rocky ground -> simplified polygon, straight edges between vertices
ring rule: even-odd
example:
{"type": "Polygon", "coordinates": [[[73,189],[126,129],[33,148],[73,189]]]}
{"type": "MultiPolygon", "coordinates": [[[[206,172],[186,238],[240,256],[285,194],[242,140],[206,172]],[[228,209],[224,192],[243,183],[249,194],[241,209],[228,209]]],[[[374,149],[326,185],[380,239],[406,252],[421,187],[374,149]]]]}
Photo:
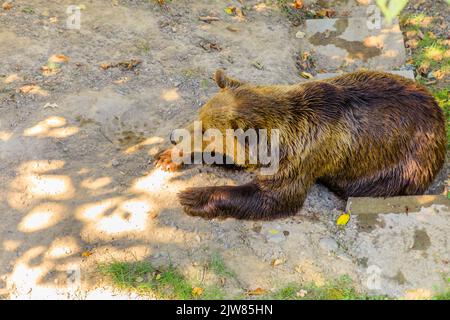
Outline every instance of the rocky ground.
{"type": "MultiPolygon", "coordinates": [[[[275,1],[168,1],[162,6],[156,1],[85,1],[80,4],[80,29],[67,29],[67,9],[72,1],[17,1],[0,8],[0,112],[0,210],[2,217],[0,228],[0,295],[4,298],[141,298],[135,294],[118,291],[98,271],[98,265],[112,261],[149,261],[156,266],[174,265],[185,277],[204,284],[219,283],[229,298],[259,288],[272,292],[290,283],[319,285],[344,275],[350,276],[358,290],[395,297],[428,297],[444,289],[449,274],[448,211],[445,207],[432,207],[421,213],[383,215],[362,223],[353,218],[345,228],[336,227],[336,219],[345,208],[345,203],[319,184],[312,188],[302,210],[294,217],[269,222],[211,221],[185,216],[176,199],[176,192],[190,186],[237,184],[250,180],[251,174],[218,168],[195,166],[174,174],[156,170],[153,165],[154,156],[168,144],[168,135],[173,129],[182,127],[195,118],[197,110],[217,89],[210,76],[219,67],[243,81],[271,84],[286,84],[306,81],[310,74],[349,71],[368,62],[373,69],[384,65],[381,55],[389,60],[389,69],[407,70],[402,57],[406,58],[402,42],[396,44],[395,51],[363,49],[348,25],[329,30],[338,37],[353,44],[349,51],[334,49],[346,58],[328,70],[320,51],[328,44],[313,41],[304,24],[307,17],[327,18],[319,3],[310,4],[317,11],[299,15],[275,1]],[[219,254],[235,275],[234,281],[223,282],[205,268],[214,254],[219,254]],[[311,52],[317,58],[312,68],[303,52],[311,52]]],[[[345,17],[352,13],[365,11],[364,3],[335,0],[336,17],[345,17]]]]}

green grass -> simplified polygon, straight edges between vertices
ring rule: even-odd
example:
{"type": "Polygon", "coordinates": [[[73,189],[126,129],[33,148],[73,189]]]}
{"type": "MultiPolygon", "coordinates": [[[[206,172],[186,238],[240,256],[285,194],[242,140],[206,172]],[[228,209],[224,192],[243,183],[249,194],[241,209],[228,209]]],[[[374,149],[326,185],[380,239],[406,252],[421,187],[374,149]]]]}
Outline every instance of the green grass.
{"type": "MultiPolygon", "coordinates": [[[[447,126],[450,122],[450,113],[449,90],[448,86],[441,87],[440,82],[446,83],[444,79],[450,75],[450,55],[447,53],[450,52],[450,47],[443,37],[439,38],[430,31],[433,25],[433,18],[422,13],[418,14],[409,14],[401,18],[402,31],[414,34],[410,39],[417,41],[417,47],[412,49],[412,59],[411,63],[415,66],[417,73],[417,80],[428,87],[432,92],[445,114],[447,121],[447,126]],[[430,73],[436,77],[436,80],[427,78],[430,73]]],[[[447,127],[447,145],[450,149],[450,131],[447,127]]]]}
{"type": "MultiPolygon", "coordinates": [[[[204,287],[200,284],[194,284],[187,279],[177,270],[172,266],[164,268],[155,268],[148,261],[134,262],[122,262],[115,261],[99,265],[99,272],[109,278],[114,286],[120,289],[137,292],[142,295],[149,295],[158,299],[192,300],[196,299],[209,300],[222,300],[228,298],[222,288],[216,285],[209,285],[204,287]],[[202,295],[194,295],[193,290],[196,286],[203,289],[202,295]]],[[[254,297],[261,300],[265,299],[284,300],[381,300],[392,299],[387,296],[379,295],[373,296],[356,290],[352,279],[348,276],[342,276],[336,280],[327,282],[322,287],[313,284],[303,285],[292,283],[287,285],[274,292],[254,297]]],[[[235,277],[235,273],[227,268],[219,254],[215,254],[211,257],[209,268],[215,275],[227,277],[235,277]]],[[[450,290],[447,289],[431,298],[435,300],[450,300],[450,290]]],[[[236,295],[232,299],[248,299],[243,290],[242,294],[236,295]]]]}
{"type": "Polygon", "coordinates": [[[219,276],[226,277],[235,277],[235,273],[227,267],[219,253],[218,254],[217,252],[213,254],[209,263],[209,269],[215,274],[219,276]]]}
{"type": "Polygon", "coordinates": [[[413,57],[412,55],[413,65],[418,69],[425,68],[430,71],[435,71],[450,72],[450,56],[445,56],[445,54],[450,48],[445,42],[446,38],[437,38],[429,29],[433,23],[432,17],[427,16],[423,14],[412,14],[402,17],[401,22],[403,31],[412,32],[418,35],[414,38],[418,41],[417,48],[413,49],[413,57]],[[421,37],[417,36],[421,33],[421,37]]]}
{"type": "Polygon", "coordinates": [[[449,88],[445,88],[443,89],[434,91],[433,94],[438,103],[443,110],[447,121],[447,147],[450,151],[450,128],[448,127],[450,123],[450,90],[449,88]]]}
{"type": "Polygon", "coordinates": [[[389,298],[386,296],[370,296],[363,293],[359,293],[354,287],[351,278],[347,276],[343,276],[334,281],[331,281],[322,286],[311,284],[305,286],[301,286],[297,284],[290,284],[269,295],[267,298],[279,300],[383,300],[389,298]]]}
{"type": "Polygon", "coordinates": [[[172,266],[158,269],[153,267],[150,262],[123,262],[115,261],[113,262],[99,265],[99,269],[100,273],[107,277],[112,281],[113,285],[120,289],[134,291],[144,295],[150,295],[160,299],[175,299],[179,300],[198,299],[217,300],[226,298],[220,287],[215,286],[209,286],[203,289],[202,295],[194,295],[193,291],[194,287],[201,287],[201,285],[195,285],[189,281],[178,271],[172,266]]]}

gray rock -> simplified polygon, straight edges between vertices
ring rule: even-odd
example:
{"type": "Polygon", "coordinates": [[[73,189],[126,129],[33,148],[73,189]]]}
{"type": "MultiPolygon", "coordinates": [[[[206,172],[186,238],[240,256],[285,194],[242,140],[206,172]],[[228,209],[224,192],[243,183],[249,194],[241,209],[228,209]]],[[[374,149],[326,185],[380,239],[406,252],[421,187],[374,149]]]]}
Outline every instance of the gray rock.
{"type": "Polygon", "coordinates": [[[323,250],[328,251],[335,252],[339,248],[338,244],[333,238],[329,237],[324,237],[326,238],[322,238],[319,242],[319,245],[323,250]]]}
{"type": "Polygon", "coordinates": [[[286,238],[283,233],[279,232],[281,233],[273,234],[269,234],[267,237],[267,241],[273,243],[280,243],[286,240],[286,238]]]}

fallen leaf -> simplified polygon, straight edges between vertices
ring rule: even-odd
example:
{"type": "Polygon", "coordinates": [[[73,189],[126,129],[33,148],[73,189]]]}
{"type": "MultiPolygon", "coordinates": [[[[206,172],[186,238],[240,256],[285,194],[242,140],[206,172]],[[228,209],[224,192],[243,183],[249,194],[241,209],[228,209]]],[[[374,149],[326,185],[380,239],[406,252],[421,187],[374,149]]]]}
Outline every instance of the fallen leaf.
{"type": "Polygon", "coordinates": [[[129,78],[128,80],[128,77],[121,77],[119,78],[117,80],[113,81],[115,84],[122,84],[128,82],[129,78]]]}
{"type": "Polygon", "coordinates": [[[55,63],[64,63],[69,61],[69,58],[66,56],[62,54],[54,54],[56,55],[52,55],[48,60],[48,62],[55,63]]]}
{"type": "Polygon", "coordinates": [[[205,22],[210,23],[212,21],[217,21],[221,20],[217,17],[213,16],[202,16],[204,17],[199,17],[199,20],[205,22]]]}
{"type": "Polygon", "coordinates": [[[140,60],[132,59],[128,60],[127,60],[116,63],[104,63],[100,64],[100,67],[105,70],[109,69],[110,68],[120,67],[123,70],[130,70],[128,71],[135,69],[141,62],[140,60]]]}
{"type": "Polygon", "coordinates": [[[161,274],[158,273],[155,277],[156,280],[160,280],[161,278],[161,274]]]}
{"type": "Polygon", "coordinates": [[[268,293],[268,291],[259,287],[253,290],[250,290],[246,292],[246,295],[250,296],[263,295],[268,293]]]}
{"type": "Polygon", "coordinates": [[[342,226],[346,225],[349,221],[350,219],[350,214],[346,213],[342,213],[344,214],[341,214],[338,218],[336,222],[337,225],[342,226]]]}
{"type": "Polygon", "coordinates": [[[58,107],[59,106],[55,103],[47,103],[42,107],[45,109],[51,108],[53,109],[58,107]]]}
{"type": "Polygon", "coordinates": [[[326,17],[327,18],[332,18],[336,13],[336,11],[332,9],[321,9],[316,12],[316,17],[322,18],[326,17]]]}
{"type": "Polygon", "coordinates": [[[36,85],[25,85],[20,88],[19,91],[24,94],[31,94],[43,96],[48,96],[48,92],[47,91],[42,89],[40,86],[36,85]]]}
{"type": "Polygon", "coordinates": [[[313,77],[313,75],[307,72],[301,72],[300,75],[301,76],[306,79],[312,79],[313,77]]]}
{"type": "Polygon", "coordinates": [[[259,62],[256,61],[252,62],[252,65],[259,70],[263,70],[264,68],[264,66],[259,62]]]}
{"type": "Polygon", "coordinates": [[[204,290],[203,289],[203,288],[198,287],[194,287],[192,290],[192,295],[194,296],[198,296],[202,295],[204,290]]]}
{"type": "Polygon", "coordinates": [[[4,2],[2,5],[3,10],[9,10],[13,8],[13,4],[10,2],[4,2]]]}
{"type": "Polygon", "coordinates": [[[234,32],[240,31],[238,29],[232,26],[228,26],[225,28],[229,31],[234,32]]]}
{"type": "Polygon", "coordinates": [[[303,8],[303,1],[301,0],[295,0],[293,4],[293,5],[295,9],[299,9],[303,8]]]}
{"type": "Polygon", "coordinates": [[[236,8],[236,15],[240,20],[244,20],[245,19],[245,15],[243,10],[240,8],[236,8]]]}
{"type": "Polygon", "coordinates": [[[229,15],[235,15],[236,13],[236,7],[226,7],[224,10],[225,13],[229,15]]]}
{"type": "Polygon", "coordinates": [[[271,263],[272,266],[275,267],[284,263],[285,262],[284,259],[276,258],[278,259],[273,259],[271,263]]]}
{"type": "Polygon", "coordinates": [[[90,251],[86,251],[82,252],[81,256],[84,257],[88,257],[92,255],[93,253],[90,251]]]}

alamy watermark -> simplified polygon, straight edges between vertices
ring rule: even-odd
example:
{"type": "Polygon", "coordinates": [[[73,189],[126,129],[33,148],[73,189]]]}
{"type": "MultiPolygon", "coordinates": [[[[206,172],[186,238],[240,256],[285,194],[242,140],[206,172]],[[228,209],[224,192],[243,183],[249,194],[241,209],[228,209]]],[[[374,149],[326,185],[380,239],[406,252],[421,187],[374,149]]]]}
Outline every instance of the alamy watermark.
{"type": "Polygon", "coordinates": [[[368,30],[377,30],[381,29],[381,12],[378,6],[376,5],[369,5],[366,12],[367,14],[367,22],[366,22],[368,30]]]}
{"type": "Polygon", "coordinates": [[[72,29],[79,30],[81,27],[81,10],[80,6],[76,5],[71,5],[67,7],[66,12],[68,16],[66,20],[66,28],[68,29],[72,29]]]}
{"type": "Polygon", "coordinates": [[[172,132],[171,137],[172,142],[176,143],[176,147],[171,151],[172,162],[179,164],[183,163],[188,164],[217,164],[256,165],[260,166],[260,173],[263,175],[272,175],[278,171],[280,152],[279,148],[280,140],[280,134],[278,129],[274,129],[270,130],[270,137],[267,129],[249,129],[245,131],[241,129],[226,129],[225,134],[220,130],[215,128],[211,128],[203,132],[201,121],[195,121],[193,127],[193,132],[186,129],[176,129],[172,132]]]}

